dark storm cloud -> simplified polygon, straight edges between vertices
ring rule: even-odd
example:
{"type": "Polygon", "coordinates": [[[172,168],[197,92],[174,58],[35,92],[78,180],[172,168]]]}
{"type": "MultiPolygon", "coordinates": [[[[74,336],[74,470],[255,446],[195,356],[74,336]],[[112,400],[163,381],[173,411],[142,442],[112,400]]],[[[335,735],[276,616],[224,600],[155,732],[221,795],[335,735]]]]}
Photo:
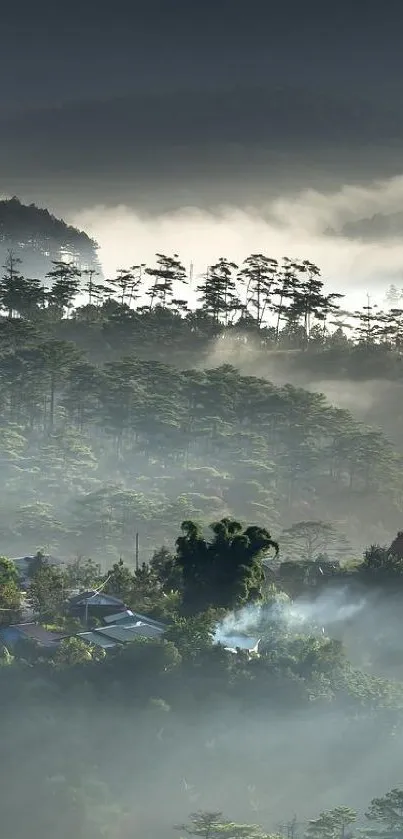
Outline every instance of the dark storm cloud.
{"type": "Polygon", "coordinates": [[[129,5],[70,3],[62,16],[59,4],[10,8],[2,20],[2,49],[0,56],[0,175],[5,189],[13,191],[12,184],[87,182],[103,179],[106,191],[132,179],[139,185],[168,184],[237,181],[243,188],[263,180],[312,171],[318,167],[375,174],[394,174],[402,165],[401,144],[403,137],[403,59],[400,47],[403,15],[399,2],[367,3],[272,2],[268,0],[191,0],[139,0],[129,5]]]}
{"type": "Polygon", "coordinates": [[[216,91],[212,90],[137,93],[125,97],[90,100],[36,110],[2,121],[0,142],[9,146],[12,159],[30,147],[36,166],[60,165],[63,158],[67,169],[81,166],[85,171],[101,169],[113,160],[116,168],[153,160],[160,163],[176,149],[179,156],[186,155],[187,150],[208,160],[212,149],[232,146],[235,156],[261,149],[281,149],[294,153],[300,151],[315,153],[326,147],[354,149],[363,144],[390,143],[403,137],[403,113],[399,107],[389,108],[379,103],[350,101],[345,97],[289,87],[267,87],[233,87],[216,91]]]}

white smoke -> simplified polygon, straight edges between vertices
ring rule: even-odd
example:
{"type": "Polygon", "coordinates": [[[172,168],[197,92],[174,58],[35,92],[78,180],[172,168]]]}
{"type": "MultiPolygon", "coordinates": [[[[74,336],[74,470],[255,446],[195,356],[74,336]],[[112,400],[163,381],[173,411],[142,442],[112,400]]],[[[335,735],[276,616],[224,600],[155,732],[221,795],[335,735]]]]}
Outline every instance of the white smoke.
{"type": "Polygon", "coordinates": [[[243,646],[230,643],[237,637],[240,641],[246,637],[257,640],[261,634],[270,629],[285,633],[304,633],[311,634],[322,633],[344,623],[354,617],[365,608],[366,602],[365,597],[353,598],[346,588],[329,591],[325,591],[315,598],[302,597],[292,601],[284,594],[279,593],[271,604],[253,604],[245,607],[228,615],[215,628],[215,643],[227,646],[243,646]]]}
{"type": "Polygon", "coordinates": [[[347,589],[341,588],[334,591],[326,591],[322,593],[316,599],[300,598],[288,606],[284,613],[284,617],[289,626],[293,625],[297,628],[313,626],[332,626],[343,623],[358,614],[367,605],[364,597],[352,600],[347,589]]]}

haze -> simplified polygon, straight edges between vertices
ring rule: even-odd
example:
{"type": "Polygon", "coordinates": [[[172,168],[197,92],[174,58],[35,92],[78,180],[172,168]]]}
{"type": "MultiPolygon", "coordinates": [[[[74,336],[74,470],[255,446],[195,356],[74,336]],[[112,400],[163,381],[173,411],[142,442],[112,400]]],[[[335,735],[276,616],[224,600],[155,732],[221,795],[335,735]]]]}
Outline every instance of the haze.
{"type": "Polygon", "coordinates": [[[403,589],[403,11],[401,0],[320,2],[316,0],[148,0],[54,3],[21,1],[2,10],[0,64],[0,196],[34,205],[27,214],[15,200],[1,206],[0,245],[6,256],[0,290],[0,838],[5,839],[153,839],[190,836],[218,839],[345,839],[403,837],[403,685],[402,620],[403,589]],[[246,282],[236,271],[252,253],[279,260],[278,270],[251,262],[246,282]],[[72,231],[67,256],[62,246],[67,227],[37,211],[38,206],[89,235],[99,246],[72,231]],[[283,270],[283,257],[308,264],[283,270]]]}

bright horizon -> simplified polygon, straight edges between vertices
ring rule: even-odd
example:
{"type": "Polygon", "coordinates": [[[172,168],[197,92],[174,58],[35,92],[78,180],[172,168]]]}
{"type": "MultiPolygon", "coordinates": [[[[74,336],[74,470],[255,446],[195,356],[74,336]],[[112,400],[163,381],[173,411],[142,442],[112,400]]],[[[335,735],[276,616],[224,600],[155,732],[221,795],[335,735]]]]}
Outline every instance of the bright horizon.
{"type": "Polygon", "coordinates": [[[114,206],[100,205],[69,214],[67,221],[84,230],[98,242],[100,259],[105,275],[111,278],[117,269],[140,263],[153,264],[156,252],[177,253],[187,269],[193,264],[195,285],[205,269],[222,255],[240,264],[250,253],[261,252],[280,260],[284,256],[310,260],[320,267],[326,289],[345,294],[349,307],[363,306],[368,293],[380,306],[389,284],[403,285],[403,241],[397,238],[367,241],[325,234],[328,227],[340,231],[345,223],[377,215],[399,212],[403,206],[403,175],[388,180],[372,182],[361,188],[347,185],[330,194],[313,190],[305,190],[291,197],[275,199],[260,207],[221,206],[212,211],[185,206],[173,212],[143,213],[123,204],[114,206]]]}

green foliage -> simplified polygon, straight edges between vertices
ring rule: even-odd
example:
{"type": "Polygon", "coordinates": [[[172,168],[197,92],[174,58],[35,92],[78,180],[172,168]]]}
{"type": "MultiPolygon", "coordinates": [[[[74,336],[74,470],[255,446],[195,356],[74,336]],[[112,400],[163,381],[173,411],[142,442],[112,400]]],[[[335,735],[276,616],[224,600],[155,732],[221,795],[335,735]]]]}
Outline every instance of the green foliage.
{"type": "Polygon", "coordinates": [[[33,607],[35,613],[43,620],[51,620],[58,616],[63,610],[64,603],[66,598],[66,580],[63,572],[56,567],[49,565],[46,561],[40,563],[34,572],[31,579],[28,590],[28,595],[33,607]]]}
{"type": "Polygon", "coordinates": [[[120,559],[118,563],[115,563],[105,576],[106,584],[103,588],[104,592],[112,594],[121,599],[126,603],[130,598],[132,592],[134,579],[132,570],[120,559]]]}
{"type": "Polygon", "coordinates": [[[173,642],[183,658],[196,660],[200,656],[211,648],[213,644],[213,635],[215,620],[214,613],[210,611],[198,615],[186,617],[180,616],[174,617],[168,628],[165,636],[167,640],[173,642]]]}
{"type": "Polygon", "coordinates": [[[191,521],[182,522],[182,535],[177,539],[176,564],[181,570],[183,584],[183,608],[190,612],[205,611],[208,607],[233,609],[261,597],[264,578],[262,563],[263,556],[272,548],[278,553],[278,545],[272,539],[270,534],[266,529],[252,526],[244,529],[239,522],[229,519],[223,519],[210,525],[214,535],[210,543],[205,540],[198,525],[191,521]]]}
{"type": "Polygon", "coordinates": [[[370,831],[366,831],[372,836],[387,839],[397,838],[403,835],[403,790],[395,788],[382,797],[376,798],[372,800],[366,816],[371,825],[370,831]]]}
{"type": "Polygon", "coordinates": [[[90,647],[84,641],[79,638],[71,637],[62,640],[58,646],[56,651],[52,657],[55,664],[60,667],[70,667],[92,661],[92,655],[90,647]]]}
{"type": "Polygon", "coordinates": [[[189,836],[203,837],[203,839],[269,839],[269,834],[265,833],[259,825],[243,824],[238,824],[225,820],[221,812],[200,812],[191,815],[189,824],[175,826],[176,830],[180,831],[189,836]]]}
{"type": "MultiPolygon", "coordinates": [[[[52,567],[39,552],[32,568],[28,596],[43,626],[70,635],[53,647],[23,641],[1,650],[0,693],[5,711],[1,733],[5,767],[15,754],[25,754],[19,770],[28,781],[13,810],[7,771],[2,780],[2,828],[8,839],[19,839],[28,832],[18,810],[26,810],[35,823],[30,829],[37,837],[131,836],[136,819],[121,795],[121,777],[127,776],[116,732],[128,713],[124,736],[131,741],[131,763],[152,789],[159,757],[163,766],[178,750],[185,767],[186,755],[179,743],[184,720],[192,734],[187,739],[203,770],[221,774],[221,748],[202,741],[211,710],[220,709],[224,735],[228,708],[237,709],[241,726],[260,713],[262,737],[273,712],[303,716],[311,708],[332,725],[332,712],[352,721],[350,731],[369,719],[372,738],[390,737],[402,720],[403,690],[400,671],[387,680],[363,661],[350,663],[344,641],[311,630],[302,633],[273,619],[274,606],[292,610],[294,599],[330,593],[337,582],[398,593],[403,580],[399,545],[377,546],[396,530],[403,510],[401,415],[399,400],[380,430],[362,423],[347,410],[331,407],[322,394],[268,381],[274,365],[285,381],[309,372],[309,382],[332,377],[398,378],[402,319],[397,311],[377,317],[371,307],[340,317],[338,294],[326,294],[318,267],[309,262],[251,254],[240,267],[223,256],[208,269],[198,288],[199,306],[192,312],[181,291],[189,279],[178,255],[156,254],[155,266],[132,265],[105,283],[96,281],[96,265],[80,272],[74,251],[85,242],[46,216],[44,239],[55,233],[46,268],[37,279],[25,279],[19,257],[9,253],[0,285],[0,453],[3,487],[0,527],[3,549],[16,556],[41,544],[48,553],[77,557],[64,572],[52,567]],[[163,639],[143,639],[104,650],[75,636],[81,627],[63,615],[68,589],[102,587],[135,610],[166,621],[163,639]],[[214,643],[217,622],[252,604],[266,616],[257,627],[261,641],[258,654],[233,653],[214,643]],[[350,551],[346,535],[357,545],[366,529],[374,543],[360,563],[340,565],[350,551]],[[52,753],[48,746],[76,713],[75,735],[52,753]],[[70,236],[68,263],[60,255],[61,238],[70,236]],[[8,709],[16,705],[19,724],[9,726],[8,709]],[[279,562],[271,533],[281,533],[279,562]],[[354,338],[347,337],[348,320],[357,325],[354,338]],[[135,534],[140,534],[138,564],[135,568],[135,534]],[[98,710],[106,716],[101,728],[95,725],[98,710]],[[79,291],[85,295],[85,305],[77,306],[79,291]],[[209,537],[203,528],[213,521],[209,537]]],[[[263,839],[271,828],[228,821],[219,812],[198,812],[180,830],[190,836],[263,839]]],[[[369,805],[366,834],[392,837],[402,834],[402,792],[394,790],[369,805]]],[[[309,820],[308,839],[349,839],[358,814],[342,805],[309,820]]],[[[21,596],[17,571],[10,560],[0,559],[0,620],[5,625],[20,617],[21,596]]],[[[22,208],[14,208],[21,233],[22,208]]]]}
{"type": "Polygon", "coordinates": [[[157,577],[165,594],[181,590],[182,586],[182,577],[181,570],[176,561],[175,555],[170,552],[167,548],[163,547],[153,553],[150,563],[150,567],[157,577]]]}
{"type": "Polygon", "coordinates": [[[0,557],[0,625],[8,625],[17,621],[19,617],[21,608],[21,595],[19,583],[19,576],[16,568],[13,562],[5,557],[0,557]]]}
{"type": "Polygon", "coordinates": [[[14,562],[6,557],[0,556],[0,586],[5,585],[12,583],[17,584],[19,580],[18,572],[14,562]]]}
{"type": "MultiPolygon", "coordinates": [[[[182,369],[192,355],[169,357],[179,368],[143,355],[147,314],[142,312],[136,318],[136,335],[115,346],[112,335],[113,359],[104,353],[104,334],[63,317],[57,336],[48,328],[45,342],[42,334],[16,341],[10,332],[0,355],[0,391],[2,399],[0,449],[6,497],[0,515],[0,530],[7,553],[19,554],[29,541],[69,555],[92,555],[95,562],[133,561],[135,532],[140,532],[142,560],[148,560],[160,544],[173,541],[177,520],[199,520],[204,524],[222,518],[247,519],[277,533],[291,521],[324,521],[331,503],[335,518],[347,523],[327,534],[332,556],[346,551],[344,531],[358,543],[363,527],[351,517],[352,504],[375,539],[374,510],[386,528],[394,528],[402,497],[400,457],[384,436],[370,432],[345,411],[330,408],[323,396],[290,386],[276,387],[265,379],[242,374],[227,364],[208,370],[182,369]]],[[[105,321],[105,335],[113,327],[105,321]]],[[[197,344],[197,334],[191,331],[192,340],[197,344]]]]}
{"type": "Polygon", "coordinates": [[[337,529],[331,522],[315,521],[298,521],[290,527],[284,529],[282,533],[282,544],[285,550],[290,552],[294,558],[305,561],[310,562],[324,554],[328,555],[334,551],[340,556],[344,547],[344,553],[348,553],[348,545],[342,534],[338,533],[337,529]]]}
{"type": "Polygon", "coordinates": [[[345,839],[346,835],[350,835],[348,829],[357,821],[357,813],[353,810],[349,808],[341,806],[322,813],[316,819],[310,820],[305,833],[306,839],[345,839]]]}
{"type": "Polygon", "coordinates": [[[101,584],[103,580],[100,565],[89,558],[78,557],[78,558],[70,562],[66,570],[66,583],[68,587],[73,589],[77,588],[85,590],[90,590],[101,584]]]}

